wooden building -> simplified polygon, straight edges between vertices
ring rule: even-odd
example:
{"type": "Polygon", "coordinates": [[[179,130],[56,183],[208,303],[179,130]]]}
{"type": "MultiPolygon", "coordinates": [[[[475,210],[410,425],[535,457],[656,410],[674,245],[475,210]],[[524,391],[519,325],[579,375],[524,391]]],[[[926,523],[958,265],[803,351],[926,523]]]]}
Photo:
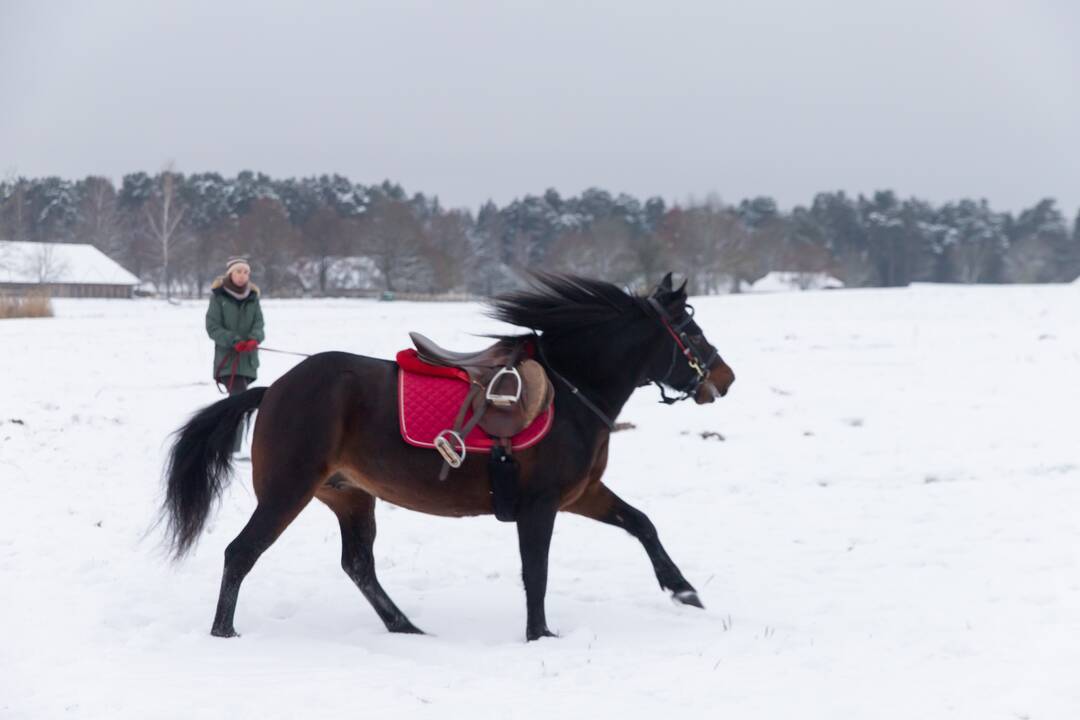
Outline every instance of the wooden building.
{"type": "Polygon", "coordinates": [[[138,278],[90,244],[0,241],[0,293],[17,294],[43,292],[55,297],[101,298],[131,298],[140,282],[138,278]]]}

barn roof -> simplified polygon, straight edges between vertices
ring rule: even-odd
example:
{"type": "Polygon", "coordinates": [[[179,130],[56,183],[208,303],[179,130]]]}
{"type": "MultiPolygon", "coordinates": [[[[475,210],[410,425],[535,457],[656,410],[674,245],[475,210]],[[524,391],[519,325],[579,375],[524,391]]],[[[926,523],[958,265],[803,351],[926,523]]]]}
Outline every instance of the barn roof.
{"type": "Polygon", "coordinates": [[[90,244],[24,242],[18,241],[0,241],[0,283],[36,284],[40,283],[59,284],[138,285],[141,280],[90,244]]]}

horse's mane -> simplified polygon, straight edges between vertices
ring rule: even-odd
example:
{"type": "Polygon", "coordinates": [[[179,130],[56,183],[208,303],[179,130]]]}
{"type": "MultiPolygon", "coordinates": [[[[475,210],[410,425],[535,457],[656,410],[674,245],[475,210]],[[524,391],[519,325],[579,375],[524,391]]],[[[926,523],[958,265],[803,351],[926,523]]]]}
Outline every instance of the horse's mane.
{"type": "Polygon", "coordinates": [[[615,285],[604,281],[565,274],[535,272],[531,274],[531,288],[502,294],[487,301],[489,316],[513,325],[555,335],[593,328],[609,321],[626,318],[627,314],[639,310],[644,313],[647,307],[647,299],[626,292],[615,285]]]}

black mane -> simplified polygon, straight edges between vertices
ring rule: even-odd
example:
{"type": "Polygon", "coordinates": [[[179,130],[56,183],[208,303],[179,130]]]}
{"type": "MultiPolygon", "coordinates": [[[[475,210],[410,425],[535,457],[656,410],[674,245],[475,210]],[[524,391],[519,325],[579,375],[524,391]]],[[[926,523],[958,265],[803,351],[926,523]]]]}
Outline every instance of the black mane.
{"type": "Polygon", "coordinates": [[[513,325],[555,335],[593,328],[602,323],[626,318],[628,314],[639,317],[638,312],[646,313],[647,299],[629,294],[613,284],[599,280],[570,275],[537,272],[531,274],[533,288],[503,294],[487,301],[489,316],[513,325]]]}

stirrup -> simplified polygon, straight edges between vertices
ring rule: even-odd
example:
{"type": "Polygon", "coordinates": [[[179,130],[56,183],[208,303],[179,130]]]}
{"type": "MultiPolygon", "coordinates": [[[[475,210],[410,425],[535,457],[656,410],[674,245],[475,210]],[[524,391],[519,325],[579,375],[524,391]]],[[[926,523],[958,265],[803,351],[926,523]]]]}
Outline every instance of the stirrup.
{"type": "Polygon", "coordinates": [[[514,367],[504,367],[497,372],[489,383],[486,392],[486,400],[494,405],[498,407],[508,407],[516,403],[520,400],[523,388],[523,382],[518,370],[514,367]],[[494,392],[496,386],[500,379],[503,375],[508,375],[514,378],[517,384],[515,394],[499,394],[494,392]]]}
{"type": "Polygon", "coordinates": [[[456,469],[461,466],[466,456],[467,452],[465,444],[460,435],[454,430],[447,429],[440,432],[436,437],[434,441],[435,447],[450,468],[456,469]],[[455,448],[453,443],[456,443],[460,450],[460,452],[455,448]]]}

